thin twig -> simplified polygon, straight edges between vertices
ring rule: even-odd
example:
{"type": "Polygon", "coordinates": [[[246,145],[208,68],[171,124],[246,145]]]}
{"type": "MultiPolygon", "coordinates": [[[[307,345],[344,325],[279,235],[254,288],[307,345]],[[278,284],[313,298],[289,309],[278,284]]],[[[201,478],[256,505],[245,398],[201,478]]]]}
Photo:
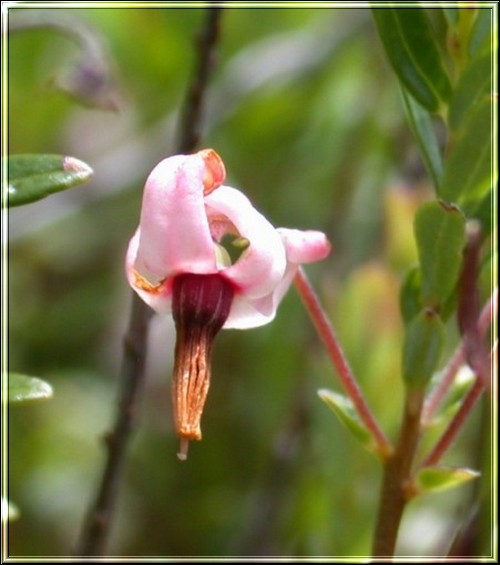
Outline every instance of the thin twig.
{"type": "Polygon", "coordinates": [[[121,372],[120,395],[113,431],[106,436],[107,459],[95,503],[87,518],[77,552],[81,556],[95,556],[102,555],[111,525],[111,521],[117,495],[118,485],[121,475],[125,458],[125,454],[135,419],[140,389],[143,383],[147,344],[148,326],[152,312],[149,308],[138,296],[134,294],[128,329],[124,339],[124,348],[121,372]]]}
{"type": "Polygon", "coordinates": [[[220,33],[220,25],[222,8],[213,7],[207,9],[205,25],[197,41],[198,53],[197,68],[193,80],[187,93],[184,109],[180,125],[180,131],[178,149],[179,154],[192,152],[199,142],[202,118],[203,107],[208,81],[215,62],[216,53],[215,49],[220,33]]]}
{"type": "Polygon", "coordinates": [[[365,399],[340,345],[337,337],[303,269],[299,268],[294,280],[296,288],[311,318],[333,364],[337,371],[342,384],[367,429],[371,433],[378,448],[378,452],[383,459],[392,452],[392,447],[373,415],[365,399]]]}
{"type": "Polygon", "coordinates": [[[484,379],[483,384],[486,389],[491,390],[491,375],[488,367],[489,359],[489,350],[486,345],[481,334],[478,323],[480,314],[480,292],[478,284],[480,269],[480,258],[483,239],[479,223],[472,221],[467,225],[467,242],[463,255],[463,263],[458,285],[459,293],[458,299],[457,318],[463,342],[466,361],[478,378],[484,379]]]}
{"type": "MultiPolygon", "coordinates": [[[[131,316],[124,342],[123,360],[120,378],[120,397],[113,431],[107,437],[107,460],[95,501],[87,517],[76,553],[80,556],[103,556],[108,538],[126,451],[131,434],[140,391],[143,384],[147,345],[148,325],[152,311],[134,293],[131,316]]],[[[198,142],[202,108],[215,48],[219,35],[220,17],[222,12],[221,8],[208,8],[199,44],[198,63],[185,103],[184,119],[181,124],[180,140],[178,144],[178,153],[186,153],[194,151],[198,142]]]]}
{"type": "Polygon", "coordinates": [[[105,44],[100,35],[95,29],[79,17],[68,11],[43,9],[15,10],[16,14],[9,19],[8,31],[10,35],[15,32],[29,31],[35,29],[46,28],[64,35],[79,46],[80,52],[78,59],[57,73],[49,83],[72,96],[85,106],[117,111],[120,107],[121,97],[116,79],[113,72],[113,65],[105,44]]]}

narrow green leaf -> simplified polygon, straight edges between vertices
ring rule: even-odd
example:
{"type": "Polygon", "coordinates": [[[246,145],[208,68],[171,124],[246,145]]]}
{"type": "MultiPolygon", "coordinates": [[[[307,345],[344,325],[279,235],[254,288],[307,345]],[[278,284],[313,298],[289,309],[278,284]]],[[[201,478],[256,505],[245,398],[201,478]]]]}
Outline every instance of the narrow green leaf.
{"type": "Polygon", "coordinates": [[[445,336],[444,325],[439,316],[434,310],[428,308],[421,311],[408,325],[405,332],[402,363],[403,367],[403,377],[406,384],[409,388],[423,390],[437,369],[444,344],[445,336]]]}
{"type": "Polygon", "coordinates": [[[453,94],[450,106],[449,117],[449,124],[452,129],[458,129],[466,117],[476,110],[478,105],[485,100],[491,100],[493,85],[493,64],[492,53],[488,51],[481,58],[471,60],[468,66],[462,74],[453,94]]]}
{"type": "Polygon", "coordinates": [[[420,470],[415,477],[415,484],[418,494],[425,494],[445,490],[456,487],[479,477],[480,473],[474,470],[465,468],[441,467],[428,467],[420,470]]]}
{"type": "Polygon", "coordinates": [[[44,400],[53,397],[53,389],[48,383],[38,378],[15,373],[9,373],[7,377],[8,381],[8,399],[9,403],[19,403],[23,402],[44,400]]]}
{"type": "Polygon", "coordinates": [[[403,87],[402,89],[403,99],[411,130],[418,144],[425,165],[432,179],[434,185],[437,191],[441,180],[443,168],[441,153],[435,131],[431,116],[403,87]]]}
{"type": "Polygon", "coordinates": [[[436,112],[447,102],[451,94],[451,87],[449,79],[441,59],[438,45],[433,36],[430,24],[422,8],[385,8],[373,8],[372,13],[382,42],[389,60],[401,83],[420,104],[429,111],[436,112]]]}
{"type": "Polygon", "coordinates": [[[473,114],[469,116],[463,127],[463,133],[454,144],[446,164],[439,193],[442,199],[459,204],[463,202],[480,201],[492,188],[496,180],[493,176],[493,154],[492,150],[493,110],[491,99],[482,102],[473,114]]]}
{"type": "Polygon", "coordinates": [[[83,183],[89,180],[93,173],[92,169],[86,164],[76,158],[59,155],[22,154],[9,156],[7,160],[8,188],[6,201],[2,200],[2,206],[18,206],[39,200],[51,194],[83,183]]]}
{"type": "Polygon", "coordinates": [[[422,205],[416,214],[414,226],[422,277],[422,304],[433,308],[437,308],[446,301],[456,285],[461,267],[462,253],[465,242],[465,219],[457,207],[445,205],[437,201],[432,201],[422,205]]]}
{"type": "Polygon", "coordinates": [[[321,389],[317,391],[319,396],[335,414],[343,425],[355,436],[368,451],[375,453],[375,445],[372,436],[360,419],[350,399],[343,395],[327,389],[321,389]]]}

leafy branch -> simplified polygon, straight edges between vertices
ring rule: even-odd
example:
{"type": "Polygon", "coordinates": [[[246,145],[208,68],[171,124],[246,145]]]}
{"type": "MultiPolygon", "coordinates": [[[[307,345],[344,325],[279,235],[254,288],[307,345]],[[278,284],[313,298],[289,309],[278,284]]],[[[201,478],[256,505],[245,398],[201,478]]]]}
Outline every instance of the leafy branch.
{"type": "Polygon", "coordinates": [[[414,232],[418,253],[418,266],[411,271],[401,289],[401,311],[405,327],[402,361],[402,376],[405,386],[405,398],[399,436],[393,448],[371,413],[323,309],[302,271],[297,274],[295,284],[349,398],[345,399],[332,391],[320,391],[320,396],[370,451],[378,454],[384,469],[373,546],[373,557],[394,557],[401,520],[407,503],[418,494],[456,486],[478,476],[476,471],[436,466],[462,429],[476,402],[491,385],[491,362],[485,340],[486,331],[496,312],[496,289],[481,314],[479,284],[483,251],[491,230],[491,199],[496,180],[493,176],[492,131],[493,100],[490,81],[476,71],[478,67],[490,73],[493,41],[490,33],[484,33],[484,21],[476,8],[443,9],[448,21],[448,53],[443,53],[425,9],[420,8],[373,8],[373,17],[388,59],[400,83],[410,125],[434,186],[435,199],[422,204],[415,217],[414,232]],[[421,436],[453,382],[458,370],[466,362],[475,374],[475,384],[462,393],[458,409],[435,446],[418,467],[415,463],[421,436]],[[446,322],[455,314],[463,338],[432,393],[426,392],[432,377],[438,374],[446,339],[446,322]],[[447,133],[447,145],[444,149],[438,141],[434,122],[436,117],[442,121],[447,133]]]}

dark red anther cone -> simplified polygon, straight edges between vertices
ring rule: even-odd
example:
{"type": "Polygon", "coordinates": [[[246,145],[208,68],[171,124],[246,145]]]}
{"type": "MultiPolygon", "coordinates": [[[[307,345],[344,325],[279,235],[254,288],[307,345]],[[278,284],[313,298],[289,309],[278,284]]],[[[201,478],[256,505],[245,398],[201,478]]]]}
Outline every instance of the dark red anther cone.
{"type": "Polygon", "coordinates": [[[223,326],[230,312],[234,294],[233,285],[219,274],[200,275],[187,273],[176,276],[173,282],[173,294],[172,311],[176,327],[177,334],[173,375],[173,389],[172,394],[174,419],[176,431],[182,440],[179,458],[186,459],[189,440],[202,440],[200,422],[210,383],[211,367],[211,355],[214,338],[223,326]]]}

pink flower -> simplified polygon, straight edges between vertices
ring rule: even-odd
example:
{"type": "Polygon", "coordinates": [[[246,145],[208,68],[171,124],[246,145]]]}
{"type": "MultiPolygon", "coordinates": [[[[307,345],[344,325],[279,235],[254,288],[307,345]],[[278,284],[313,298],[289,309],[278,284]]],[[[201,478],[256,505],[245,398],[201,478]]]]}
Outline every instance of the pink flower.
{"type": "Polygon", "coordinates": [[[266,324],[274,318],[279,303],[289,287],[300,264],[321,260],[329,254],[330,244],[322,232],[276,228],[254,208],[246,196],[236,189],[222,185],[225,178],[224,163],[214,150],[206,149],[192,155],[177,155],[161,161],[146,180],[139,227],[129,244],[126,260],[126,274],[131,286],[151,308],[158,312],[172,312],[177,327],[176,366],[174,370],[174,414],[178,433],[184,440],[181,455],[185,456],[188,439],[202,439],[199,422],[209,383],[211,345],[216,334],[222,328],[250,328],[266,324]],[[240,252],[239,257],[232,262],[226,249],[240,252]],[[193,381],[200,385],[194,396],[193,381]],[[194,347],[193,339],[198,344],[205,343],[204,347],[194,347]],[[233,240],[232,244],[225,243],[228,238],[233,240]],[[195,349],[199,357],[193,358],[195,349]]]}

